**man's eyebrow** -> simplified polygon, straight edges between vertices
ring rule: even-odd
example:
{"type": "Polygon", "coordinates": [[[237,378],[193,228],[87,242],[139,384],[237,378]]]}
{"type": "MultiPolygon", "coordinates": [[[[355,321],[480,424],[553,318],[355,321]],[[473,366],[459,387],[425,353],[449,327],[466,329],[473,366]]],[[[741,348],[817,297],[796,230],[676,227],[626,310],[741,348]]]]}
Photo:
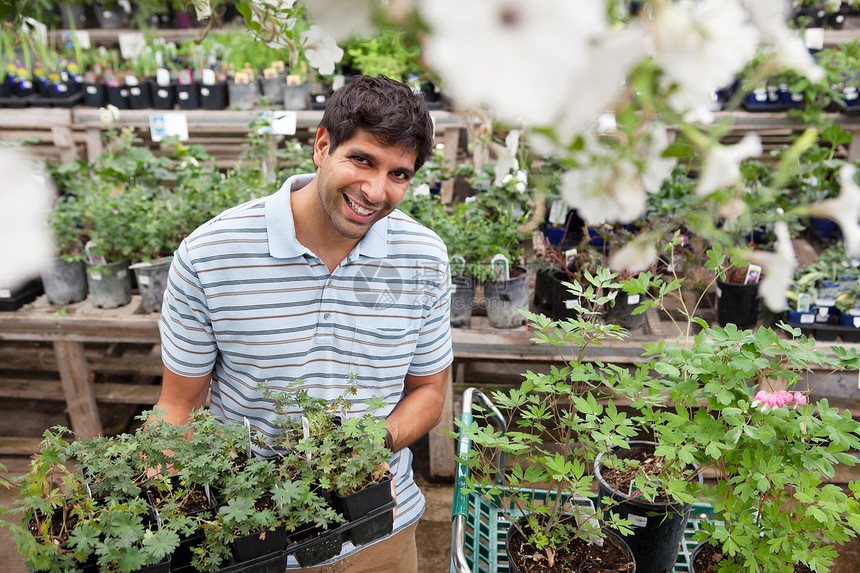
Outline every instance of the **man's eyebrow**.
{"type": "MultiPolygon", "coordinates": [[[[347,155],[359,155],[364,157],[374,163],[378,163],[379,161],[378,157],[374,154],[364,149],[355,147],[349,147],[344,150],[347,155]]],[[[402,171],[411,179],[415,173],[414,167],[400,166],[395,168],[396,170],[402,171]]]]}

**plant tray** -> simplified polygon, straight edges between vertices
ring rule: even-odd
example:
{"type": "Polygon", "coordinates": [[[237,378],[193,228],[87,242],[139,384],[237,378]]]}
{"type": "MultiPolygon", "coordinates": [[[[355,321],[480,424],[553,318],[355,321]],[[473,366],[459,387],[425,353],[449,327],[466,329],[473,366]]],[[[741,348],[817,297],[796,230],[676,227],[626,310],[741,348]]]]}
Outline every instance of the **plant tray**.
{"type": "MultiPolygon", "coordinates": [[[[388,527],[388,517],[391,516],[391,522],[393,526],[393,511],[396,505],[396,500],[392,499],[389,502],[359,518],[342,524],[331,529],[326,530],[307,538],[302,538],[298,541],[293,540],[294,534],[290,534],[290,539],[284,554],[294,554],[298,551],[305,553],[308,549],[312,549],[314,545],[323,544],[331,540],[339,538],[341,544],[352,538],[354,528],[356,538],[361,544],[365,544],[385,536],[392,531],[388,527]]],[[[302,563],[303,568],[317,563],[302,563]]],[[[339,555],[340,551],[334,555],[339,555]]]]}
{"type": "MultiPolygon", "coordinates": [[[[284,573],[286,566],[286,553],[279,552],[240,563],[230,562],[215,573],[284,573]]],[[[188,566],[172,569],[172,573],[198,573],[198,571],[189,565],[188,566]]]]}
{"type": "MultiPolygon", "coordinates": [[[[471,573],[506,573],[510,571],[505,549],[505,537],[510,524],[501,511],[487,500],[476,493],[470,492],[466,496],[465,554],[471,573]]],[[[690,572],[690,555],[698,543],[692,539],[702,521],[713,521],[713,508],[706,504],[694,504],[687,526],[683,543],[672,573],[690,572]]],[[[547,491],[535,490],[535,496],[542,499],[546,498],[547,491]]],[[[450,573],[466,573],[456,568],[453,561],[450,565],[450,573]]],[[[596,496],[592,500],[596,506],[597,501],[596,496]]],[[[456,484],[455,489],[459,488],[461,484],[456,484]]]]}
{"type": "Polygon", "coordinates": [[[18,288],[13,290],[0,287],[0,311],[14,311],[31,302],[44,292],[42,286],[41,280],[37,278],[31,280],[18,288]]]}

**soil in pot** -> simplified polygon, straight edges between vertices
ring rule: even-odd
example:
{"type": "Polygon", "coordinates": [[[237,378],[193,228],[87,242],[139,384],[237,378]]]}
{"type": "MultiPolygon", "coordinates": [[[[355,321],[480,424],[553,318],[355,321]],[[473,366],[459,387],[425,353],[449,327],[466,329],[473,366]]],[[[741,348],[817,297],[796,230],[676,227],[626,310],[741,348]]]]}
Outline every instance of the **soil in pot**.
{"type": "MultiPolygon", "coordinates": [[[[721,562],[725,559],[731,559],[724,555],[721,549],[713,546],[706,542],[696,547],[691,556],[691,573],[717,573],[717,564],[721,562]]],[[[814,573],[812,569],[803,564],[795,564],[794,573],[814,573]]]]}
{"type": "Polygon", "coordinates": [[[511,526],[507,539],[507,549],[511,573],[568,573],[572,571],[600,573],[634,573],[636,569],[635,561],[621,539],[617,534],[607,530],[602,547],[580,539],[573,540],[556,554],[553,565],[549,566],[547,560],[538,558],[542,553],[529,543],[516,527],[511,526]]]}
{"type": "Polygon", "coordinates": [[[649,475],[649,481],[657,481],[672,467],[664,458],[654,455],[655,443],[631,441],[628,449],[615,448],[614,453],[617,457],[638,462],[638,467],[608,467],[604,462],[604,454],[600,454],[596,460],[594,472],[598,482],[598,495],[600,507],[632,522],[633,533],[623,538],[636,558],[639,573],[664,573],[673,569],[677,559],[691,509],[691,505],[674,502],[662,492],[653,503],[641,498],[632,490],[636,475],[649,475]],[[610,498],[618,504],[606,508],[603,499],[610,498]]]}
{"type": "MultiPolygon", "coordinates": [[[[285,526],[280,526],[273,530],[259,531],[243,536],[237,537],[232,544],[232,555],[234,560],[238,562],[249,561],[268,554],[283,550],[288,542],[288,538],[285,526]]],[[[261,511],[274,508],[274,503],[270,495],[265,495],[254,502],[255,511],[261,511]]]]}

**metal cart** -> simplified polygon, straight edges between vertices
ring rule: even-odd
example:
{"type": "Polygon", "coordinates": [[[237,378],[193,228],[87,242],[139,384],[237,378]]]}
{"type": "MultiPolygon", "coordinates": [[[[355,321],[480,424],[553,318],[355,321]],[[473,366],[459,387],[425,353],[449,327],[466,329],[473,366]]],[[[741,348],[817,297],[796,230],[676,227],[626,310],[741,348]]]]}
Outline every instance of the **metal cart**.
{"type": "MultiPolygon", "coordinates": [[[[476,492],[463,492],[469,472],[468,468],[458,462],[453,501],[450,573],[508,573],[509,567],[505,550],[505,537],[510,523],[498,507],[476,492]]],[[[706,504],[695,504],[685,534],[685,538],[674,569],[675,573],[690,572],[690,555],[697,543],[691,539],[699,527],[700,520],[713,520],[713,508],[706,504]]],[[[481,392],[475,388],[469,388],[464,392],[462,411],[459,419],[468,426],[473,421],[472,406],[476,400],[491,414],[491,421],[503,432],[506,427],[506,419],[499,409],[481,392]]],[[[457,444],[458,458],[465,455],[471,450],[471,442],[460,429],[457,444]]],[[[504,461],[503,453],[499,452],[498,467],[503,467],[504,461]]],[[[546,496],[546,491],[537,491],[535,495],[546,496]]],[[[510,514],[517,515],[513,509],[510,514]]]]}

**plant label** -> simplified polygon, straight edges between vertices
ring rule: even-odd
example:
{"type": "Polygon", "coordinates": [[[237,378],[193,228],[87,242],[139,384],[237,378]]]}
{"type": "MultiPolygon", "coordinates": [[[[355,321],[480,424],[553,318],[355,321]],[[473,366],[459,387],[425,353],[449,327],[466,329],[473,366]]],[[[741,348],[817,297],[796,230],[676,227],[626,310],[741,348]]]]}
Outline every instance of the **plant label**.
{"type": "Polygon", "coordinates": [[[627,298],[627,304],[630,305],[635,305],[639,304],[640,300],[640,296],[641,295],[638,294],[634,295],[628,295],[627,298]]]}
{"type": "Polygon", "coordinates": [[[806,313],[801,315],[800,319],[800,323],[803,324],[810,324],[815,322],[815,314],[810,313],[806,313]]]}
{"type": "Polygon", "coordinates": [[[807,48],[811,50],[821,50],[824,46],[824,28],[806,28],[803,34],[803,38],[807,48]]]}
{"type": "MultiPolygon", "coordinates": [[[[589,526],[594,531],[600,531],[600,525],[592,500],[582,497],[576,496],[572,502],[573,513],[576,517],[577,523],[588,522],[589,526]]],[[[603,538],[596,535],[589,535],[588,538],[590,543],[599,547],[603,547],[603,538]]]]}
{"type": "Polygon", "coordinates": [[[567,206],[562,200],[554,200],[551,205],[548,216],[549,223],[553,225],[560,225],[564,224],[566,220],[567,206]]]}
{"type": "Polygon", "coordinates": [[[137,281],[140,285],[147,286],[150,284],[150,279],[148,276],[142,275],[137,278],[137,281]]]}
{"type": "Polygon", "coordinates": [[[796,304],[796,310],[799,312],[808,312],[811,307],[811,298],[809,293],[800,293],[798,297],[796,304]]]}
{"type": "Polygon", "coordinates": [[[126,60],[134,60],[139,58],[144,48],[147,45],[143,33],[139,32],[132,32],[130,33],[122,33],[118,34],[118,39],[120,51],[122,58],[126,60]]]}
{"type": "Polygon", "coordinates": [[[496,280],[506,281],[510,280],[510,262],[506,256],[500,253],[493,256],[491,260],[491,265],[493,269],[496,280]]]}
{"type": "Polygon", "coordinates": [[[636,514],[627,514],[627,518],[631,523],[635,527],[645,527],[647,524],[647,517],[635,515],[636,514]]]}
{"type": "MultiPolygon", "coordinates": [[[[455,254],[450,257],[450,271],[453,276],[461,276],[464,274],[466,267],[466,260],[461,254],[455,254]]],[[[453,284],[452,287],[453,290],[453,284]]]]}
{"type": "Polygon", "coordinates": [[[758,283],[761,275],[761,267],[757,265],[749,264],[744,280],[744,284],[753,284],[758,283]]]}
{"type": "Polygon", "coordinates": [[[188,129],[187,116],[183,113],[167,113],[163,114],[152,114],[149,118],[149,122],[152,142],[157,142],[169,136],[177,136],[180,141],[186,141],[188,138],[188,129]]]}

